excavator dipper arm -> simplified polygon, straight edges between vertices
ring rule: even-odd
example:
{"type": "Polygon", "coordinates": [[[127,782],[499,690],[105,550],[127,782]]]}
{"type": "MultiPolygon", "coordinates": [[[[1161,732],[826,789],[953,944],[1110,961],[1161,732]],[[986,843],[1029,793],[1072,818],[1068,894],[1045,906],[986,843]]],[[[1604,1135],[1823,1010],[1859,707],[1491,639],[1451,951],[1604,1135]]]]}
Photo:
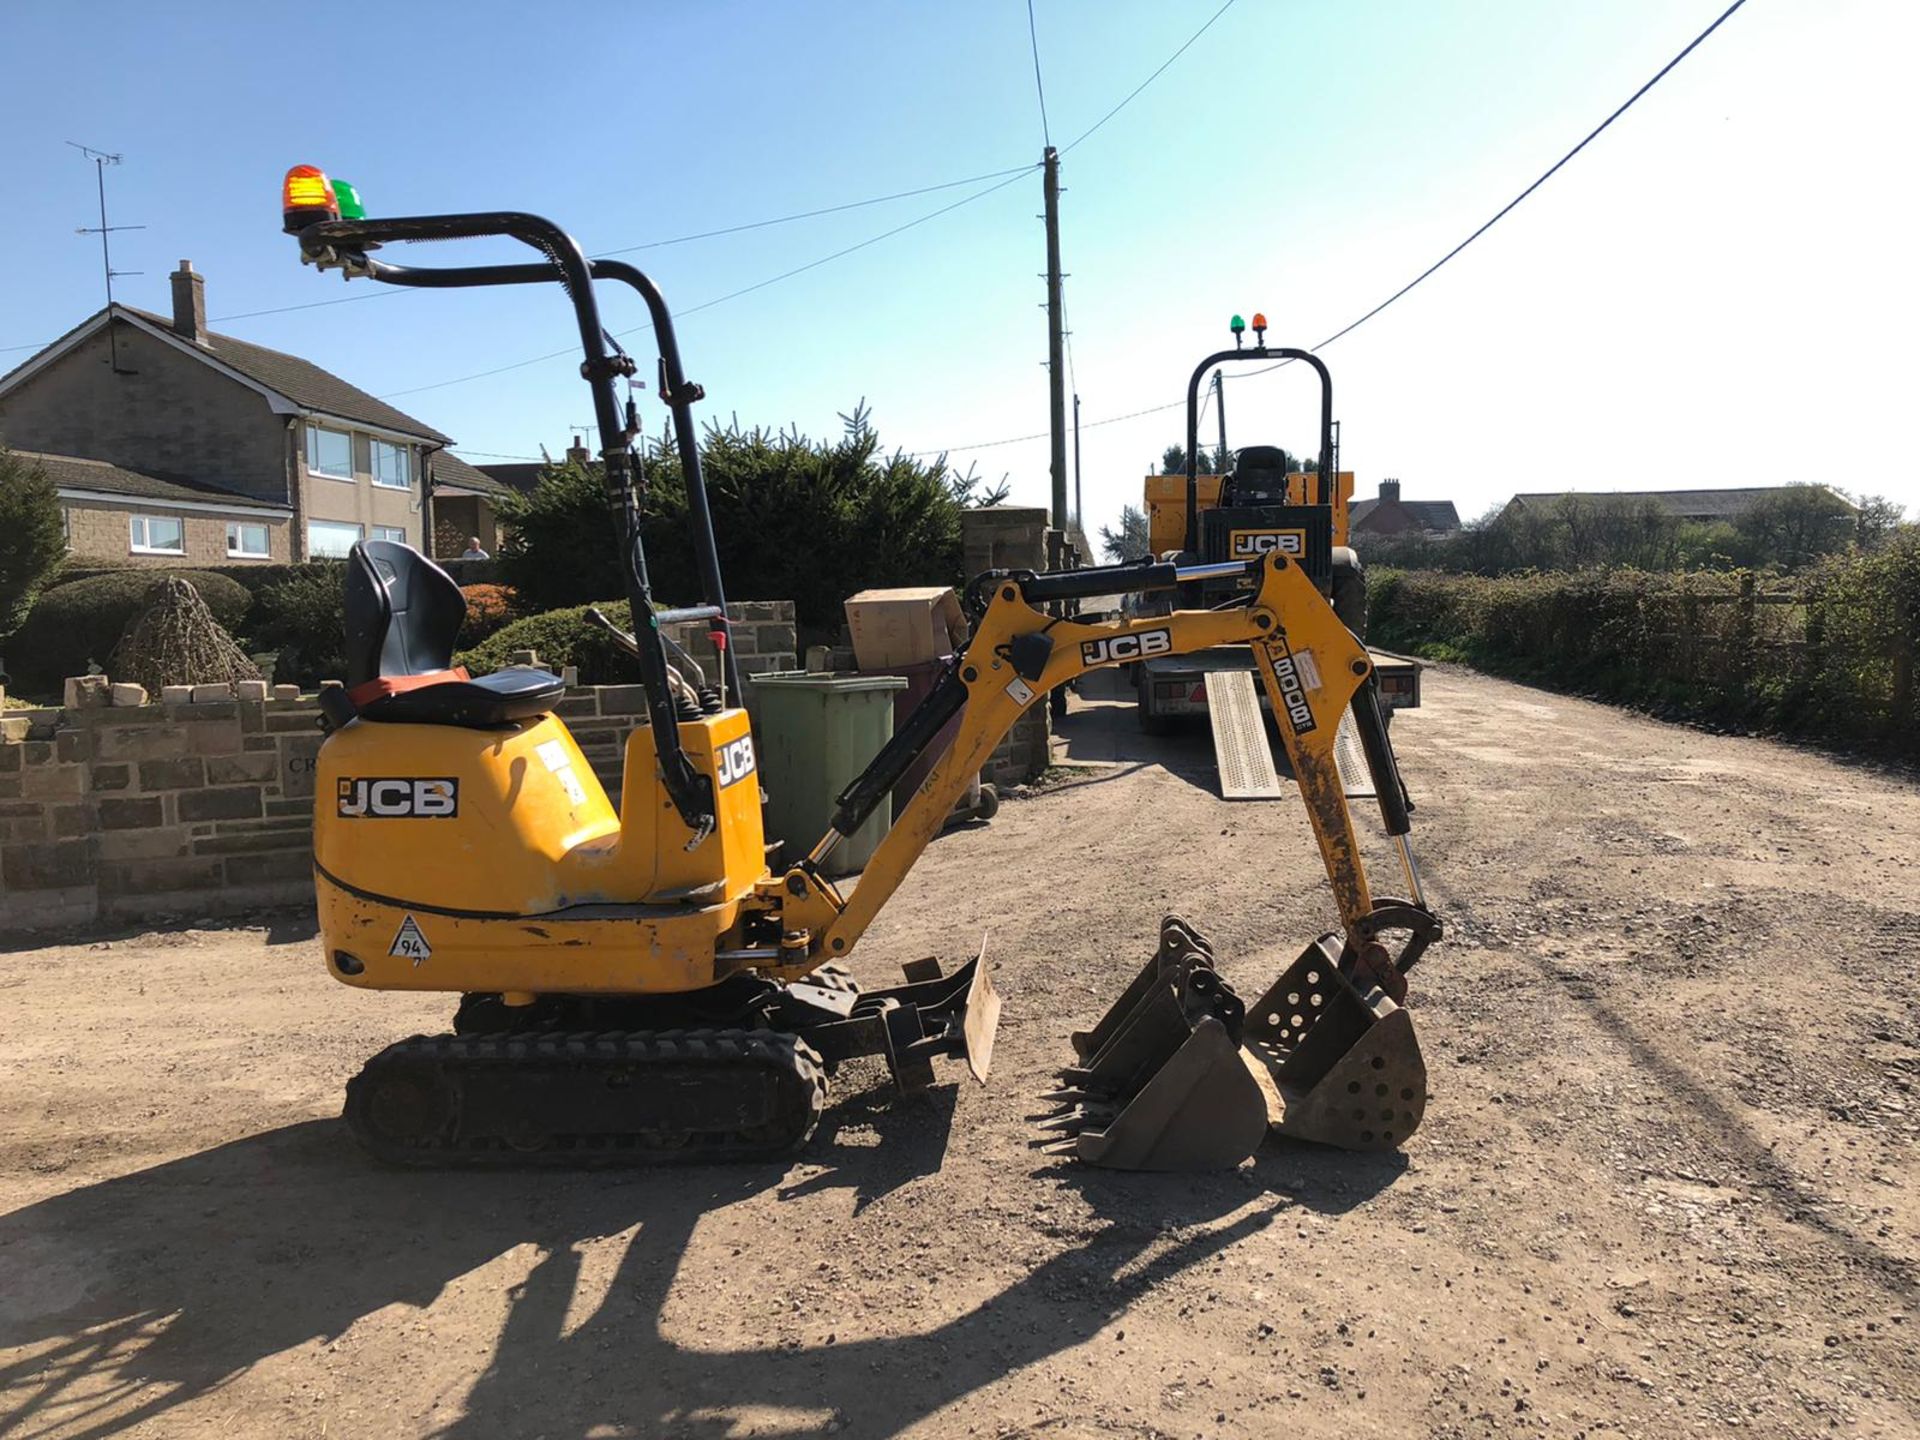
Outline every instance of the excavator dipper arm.
{"type": "MultiPolygon", "coordinates": [[[[847,955],[928,845],[962,793],[1024,711],[1051,690],[1093,669],[1229,644],[1250,643],[1306,806],[1353,955],[1380,961],[1376,912],[1333,752],[1339,722],[1371,675],[1367,654],[1300,566],[1276,551],[1260,564],[1259,588],[1244,605],[1090,623],[1049,616],[1039,609],[1050,576],[1000,579],[962,657],[894,742],[915,752],[957,712],[960,730],[869,860],[852,895],[844,896],[817,872],[817,861],[871,813],[862,784],[888,768],[886,751],[845,793],[834,826],[809,857],[770,882],[800,969],[847,955]]],[[[1398,777],[1375,788],[1399,801],[1398,777]]]]}

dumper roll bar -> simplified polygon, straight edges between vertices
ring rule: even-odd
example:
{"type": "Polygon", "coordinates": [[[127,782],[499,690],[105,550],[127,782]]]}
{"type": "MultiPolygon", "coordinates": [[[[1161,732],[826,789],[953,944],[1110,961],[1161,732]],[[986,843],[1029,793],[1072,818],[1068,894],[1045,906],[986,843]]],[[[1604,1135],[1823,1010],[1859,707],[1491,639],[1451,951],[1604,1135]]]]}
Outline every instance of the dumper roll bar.
{"type": "MultiPolygon", "coordinates": [[[[296,231],[305,262],[396,285],[423,288],[454,288],[559,282],[573,305],[584,357],[580,369],[592,392],[606,495],[618,531],[637,658],[665,786],[679,814],[698,839],[713,828],[715,804],[711,782],[690,763],[681,744],[664,643],[652,598],[634,483],[639,468],[630,431],[615,394],[615,379],[632,376],[636,367],[602,328],[592,281],[607,280],[626,284],[639,294],[650,313],[659,352],[661,393],[672,414],[688,499],[691,536],[705,604],[716,629],[727,633],[726,601],[691,406],[705,391],[685,378],[670,311],[655,283],[638,268],[620,261],[588,259],[577,242],[551,221],[525,212],[506,211],[434,216],[321,221],[296,231]],[[402,266],[374,258],[367,251],[387,242],[437,241],[507,236],[543,253],[546,262],[455,267],[402,266]]],[[[728,688],[735,697],[743,696],[734,645],[726,643],[720,658],[728,688]]]]}
{"type": "Polygon", "coordinates": [[[1187,393],[1185,528],[1183,549],[1197,556],[1200,551],[1198,511],[1198,399],[1201,382],[1214,367],[1228,363],[1269,360],[1300,361],[1309,364],[1319,376],[1321,400],[1320,442],[1317,483],[1317,505],[1331,505],[1333,496],[1331,469],[1333,462],[1333,434],[1331,378],[1323,362],[1309,351],[1287,347],[1268,347],[1262,343],[1250,348],[1221,351],[1208,356],[1193,371],[1187,393]]]}

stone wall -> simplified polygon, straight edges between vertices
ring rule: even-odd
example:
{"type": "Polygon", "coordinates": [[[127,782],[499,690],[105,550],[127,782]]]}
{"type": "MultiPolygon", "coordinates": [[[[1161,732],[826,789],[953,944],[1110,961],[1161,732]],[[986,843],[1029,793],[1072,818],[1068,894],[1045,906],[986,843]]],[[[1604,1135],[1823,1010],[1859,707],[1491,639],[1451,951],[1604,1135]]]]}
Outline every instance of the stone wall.
{"type": "Polygon", "coordinates": [[[260,511],[236,511],[226,515],[176,509],[163,501],[146,502],[130,499],[123,502],[63,498],[60,503],[65,512],[70,556],[82,562],[109,561],[115,569],[127,566],[155,568],[178,567],[201,569],[230,566],[243,568],[288,563],[291,556],[291,516],[260,511]],[[130,516],[138,514],[158,516],[182,521],[184,555],[137,554],[131,550],[130,516]],[[227,527],[229,520],[267,528],[270,556],[251,561],[228,556],[227,527]]]}
{"type": "MultiPolygon", "coordinates": [[[[317,698],[283,686],[268,694],[265,685],[176,687],[159,703],[110,704],[107,681],[74,681],[68,707],[8,712],[0,722],[0,931],[37,930],[107,921],[151,921],[164,916],[214,916],[310,902],[314,762],[322,739],[317,698]]],[[[557,707],[617,807],[626,737],[646,711],[641,686],[571,687],[557,707]]],[[[730,605],[743,670],[794,669],[792,603],[767,601],[730,605]]],[[[137,701],[138,687],[121,686],[122,698],[137,701]]]]}

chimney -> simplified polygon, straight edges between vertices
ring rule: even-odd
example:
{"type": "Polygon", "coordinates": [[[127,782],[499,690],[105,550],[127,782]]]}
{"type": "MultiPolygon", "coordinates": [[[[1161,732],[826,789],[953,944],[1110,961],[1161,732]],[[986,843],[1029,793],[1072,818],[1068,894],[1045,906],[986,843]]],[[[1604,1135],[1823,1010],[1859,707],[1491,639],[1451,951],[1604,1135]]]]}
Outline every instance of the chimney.
{"type": "Polygon", "coordinates": [[[1379,500],[1380,504],[1399,503],[1401,496],[1401,482],[1397,479],[1387,479],[1380,482],[1379,487],[1379,500]]]}
{"type": "Polygon", "coordinates": [[[207,344],[207,329],[204,284],[204,277],[194,271],[190,260],[181,259],[178,270],[169,275],[172,289],[173,330],[183,338],[203,346],[207,344]]]}

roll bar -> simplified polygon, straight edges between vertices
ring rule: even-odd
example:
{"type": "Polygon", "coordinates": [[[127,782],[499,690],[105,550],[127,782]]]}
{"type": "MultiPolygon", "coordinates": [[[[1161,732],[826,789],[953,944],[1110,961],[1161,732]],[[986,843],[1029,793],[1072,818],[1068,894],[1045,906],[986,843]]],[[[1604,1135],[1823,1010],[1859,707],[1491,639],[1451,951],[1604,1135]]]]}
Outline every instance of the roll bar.
{"type": "MultiPolygon", "coordinates": [[[[660,620],[653,606],[635,488],[638,461],[614,390],[615,379],[633,374],[633,360],[615,350],[601,322],[592,281],[605,280],[626,284],[641,296],[653,322],[659,354],[662,397],[671,409],[688,497],[691,535],[705,603],[717,628],[727,629],[726,602],[691,405],[705,394],[685,377],[669,308],[654,282],[636,267],[619,261],[589,260],[573,238],[548,219],[523,212],[504,211],[452,215],[321,221],[296,230],[305,262],[396,285],[420,288],[450,288],[559,282],[572,302],[584,357],[580,372],[592,391],[607,500],[617,526],[637,656],[665,786],[684,822],[702,838],[714,825],[715,803],[711,781],[691,764],[680,743],[660,620]],[[498,236],[515,239],[544,254],[545,263],[447,267],[403,266],[376,259],[367,251],[387,242],[437,241],[498,236]]],[[[742,695],[734,645],[727,643],[720,659],[733,695],[742,695]]]]}
{"type": "Polygon", "coordinates": [[[1268,360],[1299,361],[1309,364],[1319,376],[1321,392],[1321,437],[1318,463],[1317,504],[1332,504],[1333,424],[1330,374],[1322,361],[1309,351],[1287,347],[1268,347],[1262,343],[1251,348],[1220,351],[1208,356],[1193,371],[1187,393],[1185,550],[1197,555],[1200,547],[1198,515],[1198,399],[1201,382],[1214,367],[1228,363],[1268,360]]]}

